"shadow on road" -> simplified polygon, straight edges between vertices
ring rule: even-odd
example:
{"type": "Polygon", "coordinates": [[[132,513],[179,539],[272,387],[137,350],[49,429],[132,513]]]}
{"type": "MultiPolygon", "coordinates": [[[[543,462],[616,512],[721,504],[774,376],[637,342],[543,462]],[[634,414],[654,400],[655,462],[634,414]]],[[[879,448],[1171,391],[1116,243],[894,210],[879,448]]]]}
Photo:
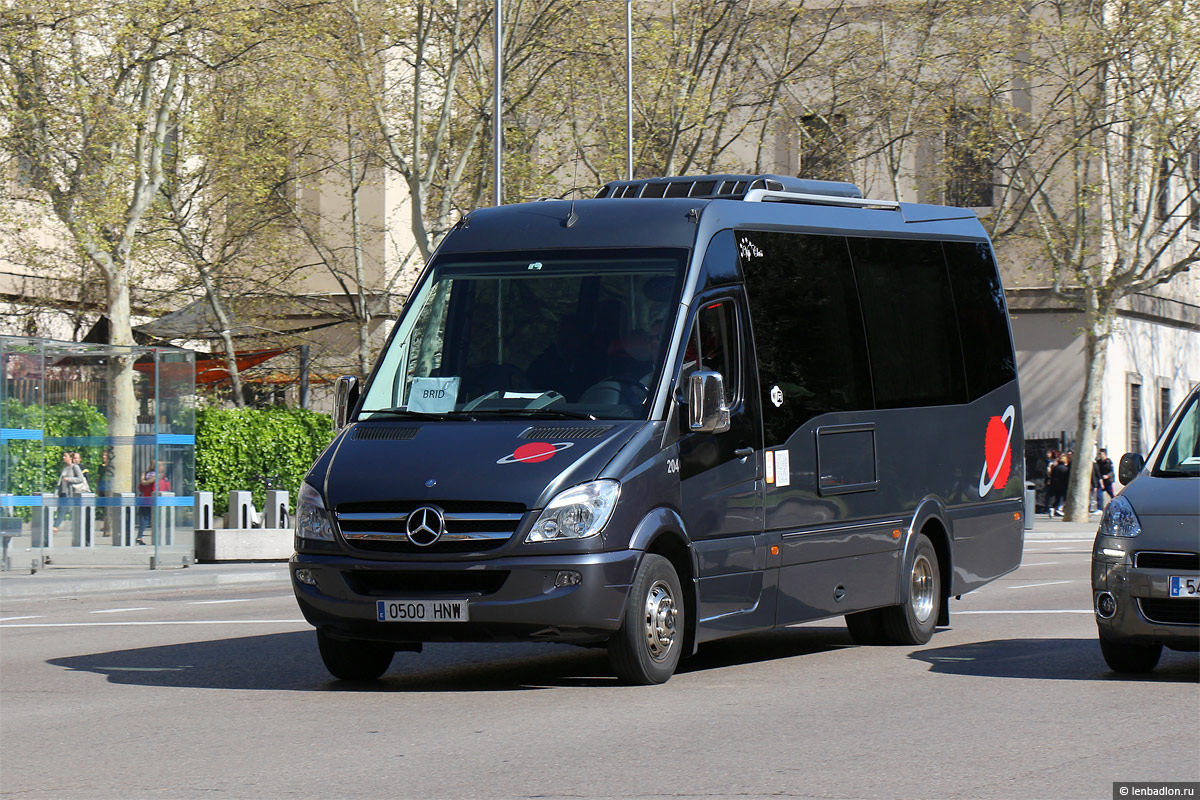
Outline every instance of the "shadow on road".
{"type": "Polygon", "coordinates": [[[1053,680],[1092,680],[1158,682],[1200,682],[1200,660],[1195,653],[1179,653],[1164,649],[1159,665],[1153,672],[1142,675],[1128,675],[1112,672],[1104,661],[1096,639],[1063,639],[1052,638],[998,640],[919,650],[910,654],[910,658],[929,663],[932,672],[981,677],[998,677],[1053,680]]]}
{"type": "MultiPolygon", "coordinates": [[[[519,691],[548,688],[618,686],[603,649],[584,649],[567,645],[512,643],[480,644],[428,644],[422,654],[398,653],[384,678],[374,683],[339,682],[331,678],[320,661],[313,633],[305,631],[122,650],[53,659],[47,663],[67,669],[105,675],[111,683],[142,686],[291,691],[451,692],[468,691],[519,691]]],[[[849,638],[843,628],[806,628],[747,635],[704,645],[698,655],[681,663],[680,674],[813,654],[849,646],[849,638]]]]}

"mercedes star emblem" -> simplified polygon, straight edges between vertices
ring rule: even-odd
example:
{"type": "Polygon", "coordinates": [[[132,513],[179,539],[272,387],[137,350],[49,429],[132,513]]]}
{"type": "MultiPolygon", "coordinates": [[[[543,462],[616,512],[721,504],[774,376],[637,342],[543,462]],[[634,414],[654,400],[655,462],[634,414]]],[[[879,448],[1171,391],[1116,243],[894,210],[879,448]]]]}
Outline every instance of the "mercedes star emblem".
{"type": "Polygon", "coordinates": [[[445,531],[445,522],[442,510],[434,506],[422,506],[411,512],[407,518],[406,529],[409,541],[418,546],[424,547],[434,544],[445,531]]]}

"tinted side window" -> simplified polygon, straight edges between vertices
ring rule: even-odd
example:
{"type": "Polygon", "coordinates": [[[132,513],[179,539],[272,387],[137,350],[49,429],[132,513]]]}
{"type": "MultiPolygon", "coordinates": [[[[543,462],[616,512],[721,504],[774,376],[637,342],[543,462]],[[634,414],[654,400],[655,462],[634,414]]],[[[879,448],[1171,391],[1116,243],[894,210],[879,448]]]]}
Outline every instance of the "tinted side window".
{"type": "Polygon", "coordinates": [[[1016,377],[1015,363],[1002,287],[995,266],[990,247],[986,243],[948,242],[943,245],[958,315],[958,325],[964,353],[967,387],[972,401],[1011,381],[1016,377]]]}
{"type": "Polygon", "coordinates": [[[735,236],[733,230],[723,230],[713,236],[706,250],[703,267],[702,289],[720,285],[736,283],[740,281],[735,236]]]}
{"type": "Polygon", "coordinates": [[[750,307],[751,325],[757,350],[766,446],[781,444],[806,421],[827,412],[869,409],[873,406],[866,343],[853,273],[844,237],[749,231],[738,231],[738,244],[750,307]]]}
{"type": "Polygon", "coordinates": [[[956,314],[940,242],[929,241],[851,238],[849,247],[859,288],[869,347],[875,397],[877,408],[896,408],[963,403],[966,399],[965,375],[956,314]]]}
{"type": "Polygon", "coordinates": [[[740,379],[740,363],[736,319],[736,307],[730,299],[713,302],[705,302],[698,313],[685,350],[681,383],[685,383],[693,372],[700,370],[719,372],[723,376],[726,402],[731,408],[735,403],[740,379]]]}

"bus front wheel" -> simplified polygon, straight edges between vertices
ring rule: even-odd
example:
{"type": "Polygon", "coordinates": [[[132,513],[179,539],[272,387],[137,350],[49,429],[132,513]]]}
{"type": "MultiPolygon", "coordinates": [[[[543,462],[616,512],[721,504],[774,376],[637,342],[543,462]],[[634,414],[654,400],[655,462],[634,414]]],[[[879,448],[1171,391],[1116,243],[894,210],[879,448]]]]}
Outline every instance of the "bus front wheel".
{"type": "Polygon", "coordinates": [[[676,570],[668,559],[656,554],[646,554],[636,572],[621,627],[607,643],[610,662],[617,676],[626,682],[637,685],[661,684],[669,679],[677,667],[683,646],[686,613],[681,586],[676,570]]]}

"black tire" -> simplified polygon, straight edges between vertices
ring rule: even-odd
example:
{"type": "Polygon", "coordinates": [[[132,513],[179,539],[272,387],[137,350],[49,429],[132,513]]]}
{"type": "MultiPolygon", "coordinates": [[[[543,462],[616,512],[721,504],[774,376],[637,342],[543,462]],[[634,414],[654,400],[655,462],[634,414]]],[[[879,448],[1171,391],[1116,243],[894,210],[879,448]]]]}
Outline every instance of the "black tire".
{"type": "Polygon", "coordinates": [[[883,630],[882,609],[873,609],[866,611],[858,612],[845,615],[845,621],[851,637],[858,645],[877,645],[886,643],[886,637],[883,630]]]}
{"type": "Polygon", "coordinates": [[[1099,639],[1101,651],[1105,661],[1113,671],[1120,673],[1142,674],[1151,672],[1156,666],[1161,656],[1162,644],[1145,645],[1117,642],[1111,641],[1100,634],[1099,639]]]}
{"type": "Polygon", "coordinates": [[[318,629],[316,634],[319,651],[326,668],[337,679],[348,681],[373,681],[384,674],[392,662],[394,651],[384,646],[368,642],[332,638],[318,629]]]}
{"type": "Polygon", "coordinates": [[[928,537],[923,534],[918,534],[912,558],[904,573],[909,583],[908,599],[902,604],[879,609],[885,643],[900,645],[915,645],[927,643],[933,635],[943,600],[940,570],[936,551],[928,537]]]}
{"type": "Polygon", "coordinates": [[[621,627],[608,642],[609,659],[615,674],[625,682],[636,685],[651,685],[665,683],[675,671],[683,648],[686,614],[686,608],[679,578],[670,561],[656,554],[648,554],[643,557],[635,576],[621,627]]]}

